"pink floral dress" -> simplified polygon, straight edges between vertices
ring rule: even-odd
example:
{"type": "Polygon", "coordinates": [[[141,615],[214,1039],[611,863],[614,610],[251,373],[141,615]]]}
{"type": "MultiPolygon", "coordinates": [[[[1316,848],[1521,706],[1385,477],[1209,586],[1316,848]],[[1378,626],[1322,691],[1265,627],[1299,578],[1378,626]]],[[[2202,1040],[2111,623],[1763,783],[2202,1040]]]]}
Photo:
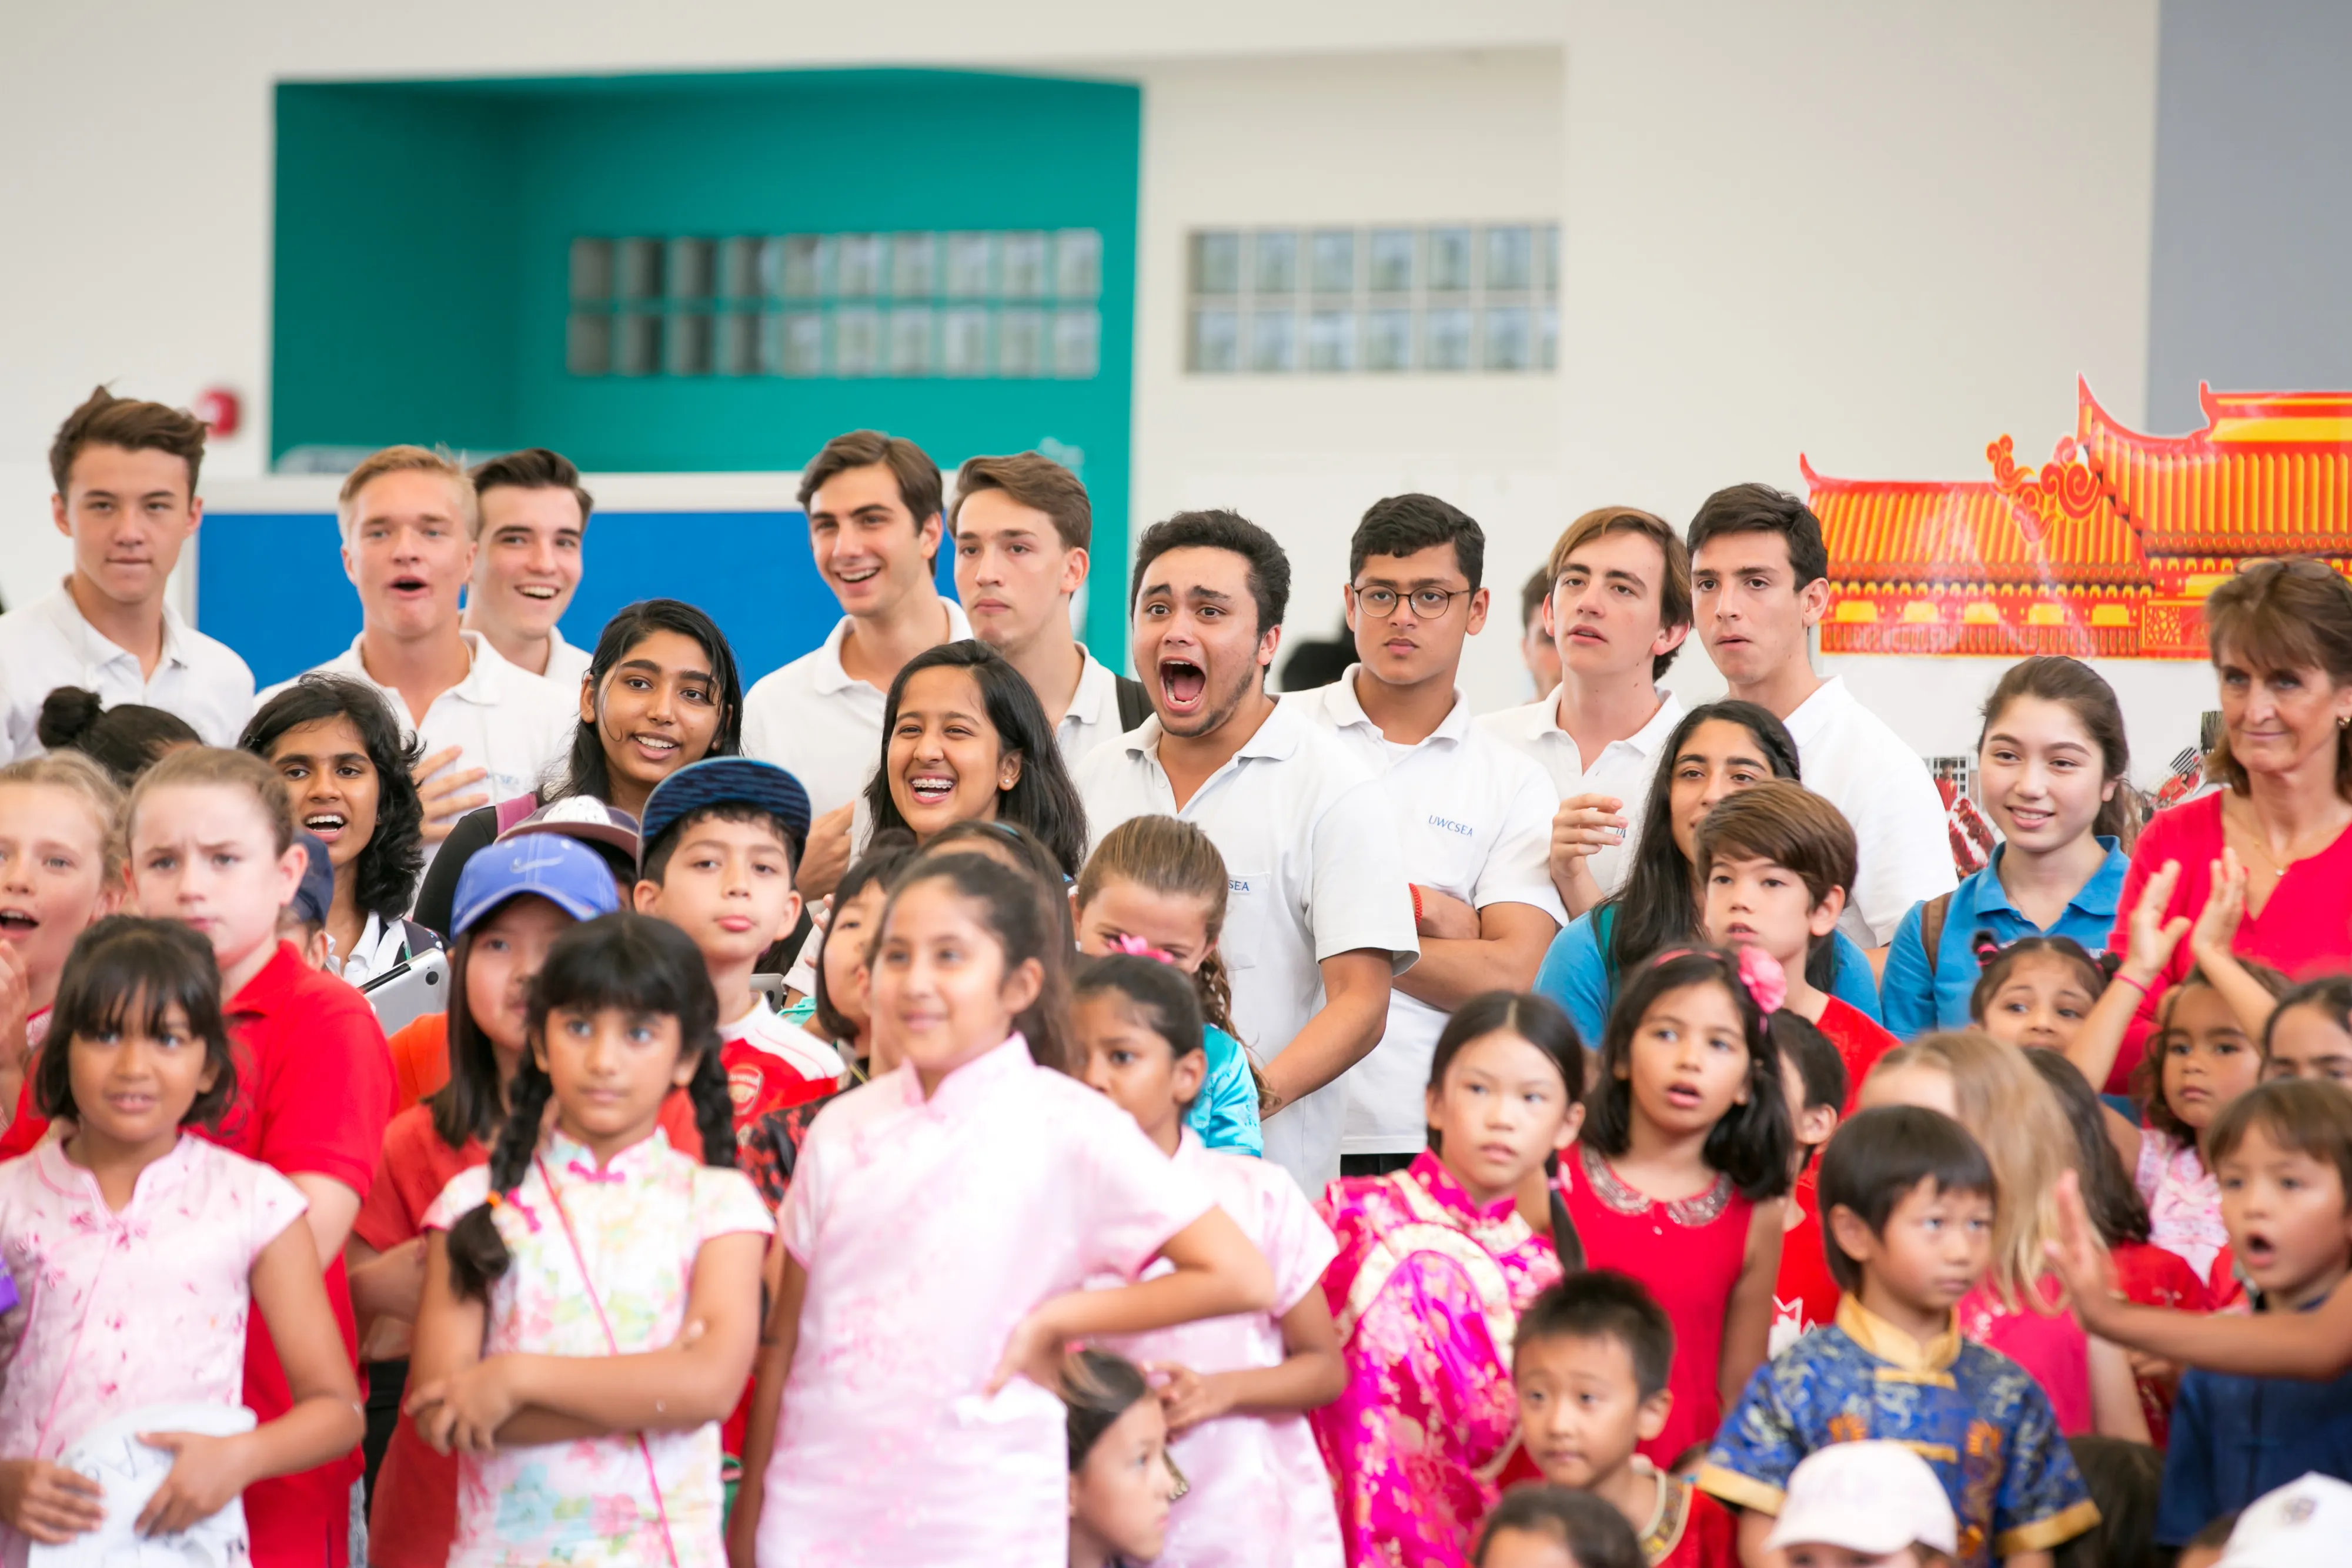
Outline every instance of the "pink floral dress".
{"type": "MultiPolygon", "coordinates": [[[[68,1161],[58,1141],[0,1166],[0,1253],[20,1302],[0,1320],[5,1381],[0,1391],[0,1458],[53,1459],[83,1433],[141,1405],[188,1402],[234,1407],[243,1404],[250,1270],[260,1251],[303,1215],[307,1202],[293,1183],[268,1166],[184,1134],[172,1151],[140,1173],[130,1203],[119,1213],[108,1209],[91,1172],[68,1161]]],[[[0,1525],[0,1555],[13,1564],[24,1562],[28,1542],[0,1525]]]]}
{"type": "MultiPolygon", "coordinates": [[[[551,1128],[530,1169],[494,1218],[513,1261],[490,1290],[484,1355],[523,1353],[603,1359],[610,1354],[604,1324],[625,1354],[668,1346],[683,1326],[696,1257],[706,1239],[737,1232],[772,1233],[773,1222],[751,1182],[736,1170],[709,1166],[673,1149],[661,1130],[598,1167],[589,1151],[551,1128]]],[[[565,1443],[516,1447],[460,1459],[457,1540],[448,1561],[453,1568],[514,1568],[560,1563],[573,1568],[669,1567],[719,1568],[723,1561],[720,1431],[715,1422],[685,1431],[607,1436],[565,1443]]],[[[455,1176],[423,1218],[425,1228],[445,1230],[486,1199],[489,1172],[481,1166],[455,1176]]]]}
{"type": "Polygon", "coordinates": [[[2205,1167],[2194,1144],[2182,1142],[2158,1128],[2142,1128],[2139,1157],[2133,1179],[2150,1213],[2150,1241],[2182,1258],[2211,1287],[2226,1284],[2226,1269],[2217,1277],[2216,1266],[2228,1249],[2229,1238],[2221,1215],[2221,1193],[2215,1177],[2205,1167]]]}
{"type": "Polygon", "coordinates": [[[1465,1563],[1479,1523],[1499,1499],[1502,1479],[1521,1453],[1510,1365],[1517,1314],[1563,1273],[1549,1239],[1530,1229],[1511,1197],[1477,1207],[1436,1155],[1424,1149],[1406,1171],[1375,1178],[1343,1178],[1330,1185],[1318,1208],[1336,1234],[1339,1249],[1323,1281],[1340,1334],[1349,1379],[1340,1397],[1311,1416],[1318,1442],[1335,1482],[1342,1540],[1350,1567],[1455,1568],[1465,1563]]]}
{"type": "MultiPolygon", "coordinates": [[[[1190,1490],[1171,1511],[1169,1535],[1156,1568],[1249,1568],[1274,1563],[1291,1568],[1339,1568],[1342,1555],[1330,1482],[1305,1414],[1259,1415],[1238,1411],[1196,1426],[1172,1438],[1169,1448],[1190,1490]]],[[[1139,1334],[1106,1337],[1103,1345],[1139,1364],[1173,1363],[1201,1374],[1275,1367],[1286,1358],[1281,1319],[1317,1289],[1337,1249],[1333,1237],[1286,1169],[1259,1157],[1209,1150],[1188,1126],[1174,1162],[1198,1177],[1267,1259],[1276,1280],[1273,1311],[1212,1319],[1139,1334]]],[[[1146,1270],[1146,1279],[1170,1270],[1163,1260],[1146,1270]]]]}

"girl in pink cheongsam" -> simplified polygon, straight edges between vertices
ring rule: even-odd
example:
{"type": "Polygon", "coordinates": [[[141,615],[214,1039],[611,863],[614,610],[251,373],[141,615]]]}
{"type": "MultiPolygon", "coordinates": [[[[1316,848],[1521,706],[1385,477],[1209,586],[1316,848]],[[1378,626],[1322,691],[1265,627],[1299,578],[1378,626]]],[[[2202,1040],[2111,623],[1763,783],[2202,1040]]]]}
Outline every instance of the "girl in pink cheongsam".
{"type": "Polygon", "coordinates": [[[79,936],[59,977],[47,1045],[38,1057],[29,1092],[39,1113],[73,1130],[0,1166],[1,1339],[7,1346],[0,1405],[0,1561],[22,1565],[33,1542],[61,1544],[105,1522],[110,1505],[98,1483],[55,1463],[60,1454],[89,1430],[141,1406],[171,1404],[236,1407],[243,1402],[247,1311],[256,1303],[280,1351],[294,1402],[284,1415],[238,1437],[144,1433],[139,1440],[175,1455],[170,1472],[137,1520],[142,1532],[185,1530],[230,1506],[253,1481],[310,1469],[352,1449],[362,1432],[355,1380],[336,1332],[300,1191],[273,1169],[199,1138],[188,1128],[215,1124],[236,1094],[236,1070],[221,1013],[218,970],[207,939],[181,923],[110,915],[79,936]]]}
{"type": "Polygon", "coordinates": [[[422,1219],[428,1243],[404,1410],[432,1448],[459,1454],[457,1514],[450,1568],[719,1568],[724,1560],[720,1423],[740,1397],[756,1347],[761,1261],[773,1224],[752,1183],[737,1169],[714,994],[700,952],[681,929],[650,915],[617,913],[574,925],[556,938],[531,986],[523,1052],[507,1092],[508,1113],[487,1165],[455,1175],[422,1219]],[[687,1090],[703,1146],[698,1159],[673,1148],[662,1125],[663,1104],[674,1087],[687,1090]]]}
{"type": "Polygon", "coordinates": [[[1507,1481],[1535,1475],[1520,1449],[1510,1369],[1516,1319],[1529,1301],[1579,1261],[1573,1230],[1552,1205],[1550,1235],[1537,1232],[1521,1215],[1518,1197],[1574,1139],[1582,1115],[1582,1048],[1566,1014],[1545,998],[1496,991],[1475,997],[1455,1012],[1436,1043],[1426,1102],[1432,1143],[1402,1173],[1332,1182],[1318,1207],[1337,1236],[1339,1253],[1323,1276],[1324,1293],[1340,1335],[1347,1381],[1338,1399],[1313,1413],[1311,1423],[1336,1489],[1342,1542],[1349,1567],[1458,1568],[1466,1563],[1479,1524],[1507,1481]]]}
{"type": "Polygon", "coordinates": [[[898,1066],[835,1098],[812,1124],[782,1213],[774,1294],[748,1435],[744,1480],[730,1525],[737,1557],[763,1567],[1053,1568],[1067,1561],[1070,1500],[1066,1414],[1058,1395],[1065,1348],[1076,1341],[1267,1309],[1276,1293],[1269,1267],[1199,1178],[1165,1156],[1123,1112],[1066,1073],[1064,890],[961,847],[920,856],[901,873],[882,918],[869,966],[870,1027],[899,1050],[898,1066]],[[1133,1283],[1084,1290],[1107,1273],[1133,1283]]]}
{"type": "Polygon", "coordinates": [[[1266,1259],[1276,1278],[1273,1309],[1106,1340],[1104,1345],[1144,1366],[1158,1384],[1171,1434],[1170,1450],[1190,1490],[1172,1510],[1166,1546],[1152,1561],[1162,1568],[1243,1568],[1276,1562],[1296,1568],[1338,1568],[1343,1559],[1331,1491],[1306,1414],[1339,1395],[1345,1376],[1332,1317],[1318,1284],[1337,1249],[1332,1235],[1286,1170],[1259,1156],[1208,1149],[1187,1119],[1206,1071],[1202,1021],[1192,983],[1172,962],[1143,954],[1113,954],[1087,962],[1076,979],[1072,1018],[1086,1082],[1130,1114],[1165,1156],[1197,1176],[1266,1259]]]}

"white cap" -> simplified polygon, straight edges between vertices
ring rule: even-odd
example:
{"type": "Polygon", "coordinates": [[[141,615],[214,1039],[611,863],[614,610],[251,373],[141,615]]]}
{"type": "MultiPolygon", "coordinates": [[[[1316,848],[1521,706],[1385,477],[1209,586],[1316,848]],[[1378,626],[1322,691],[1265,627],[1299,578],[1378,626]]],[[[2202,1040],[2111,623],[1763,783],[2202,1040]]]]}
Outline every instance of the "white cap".
{"type": "Polygon", "coordinates": [[[1892,1553],[1918,1543],[1948,1554],[1958,1552],[1956,1521],[1948,1497],[1932,1468],[1917,1453],[1896,1442],[1878,1440],[1833,1444],[1807,1457],[1792,1473],[1778,1518],[1763,1546],[1769,1551],[1801,1544],[1829,1545],[1868,1554],[1892,1553]]]}
{"type": "Polygon", "coordinates": [[[2259,1499],[2243,1511],[2215,1568],[2342,1568],[2352,1539],[2352,1484],[2313,1472],[2259,1499]]]}

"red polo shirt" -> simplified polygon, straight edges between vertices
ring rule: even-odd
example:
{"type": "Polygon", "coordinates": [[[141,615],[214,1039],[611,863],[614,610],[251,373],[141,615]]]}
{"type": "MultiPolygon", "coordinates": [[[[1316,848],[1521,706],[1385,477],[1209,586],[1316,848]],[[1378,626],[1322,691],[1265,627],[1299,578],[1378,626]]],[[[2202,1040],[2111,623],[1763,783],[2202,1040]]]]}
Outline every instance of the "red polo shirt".
{"type": "MultiPolygon", "coordinates": [[[[219,1145],[290,1176],[325,1176],[367,1197],[394,1098],[391,1058],[374,1014],[354,988],[305,966],[292,944],[282,943],[266,966],[225,1008],[238,1058],[238,1092],[219,1130],[192,1129],[219,1145]]],[[[341,1568],[347,1563],[351,1484],[362,1472],[361,1454],[357,1451],[308,1472],[257,1483],[245,1493],[253,1564],[257,1568],[341,1568]]],[[[249,1314],[244,1399],[263,1423],[291,1409],[289,1387],[261,1313],[249,1314]]],[[[347,1353],[357,1366],[357,1335],[343,1264],[339,1255],[327,1265],[323,1280],[347,1353]]],[[[21,1093],[17,1115],[0,1140],[0,1157],[26,1152],[47,1127],[21,1093]]]]}
{"type": "Polygon", "coordinates": [[[1832,995],[1828,997],[1816,1026],[1837,1050],[1845,1067],[1849,1082],[1848,1100],[1841,1114],[1851,1117],[1856,1110],[1863,1082],[1878,1060],[1899,1043],[1890,1032],[1851,1004],[1832,995]]]}

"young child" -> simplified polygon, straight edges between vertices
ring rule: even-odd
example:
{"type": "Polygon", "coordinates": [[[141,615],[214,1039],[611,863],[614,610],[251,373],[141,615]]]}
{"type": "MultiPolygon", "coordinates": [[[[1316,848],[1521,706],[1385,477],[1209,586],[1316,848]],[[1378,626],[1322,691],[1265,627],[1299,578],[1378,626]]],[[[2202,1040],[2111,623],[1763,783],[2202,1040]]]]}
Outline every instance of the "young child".
{"type": "Polygon", "coordinates": [[[1512,1489],[1486,1520],[1473,1562],[1475,1568],[1643,1568],[1643,1557],[1632,1528],[1614,1508],[1592,1494],[1555,1485],[1528,1483],[1512,1489]]]}
{"type": "MultiPolygon", "coordinates": [[[[366,1327],[371,1446],[380,1457],[373,1485],[369,1542],[370,1568],[439,1568],[447,1559],[457,1525],[457,1464],[425,1446],[413,1425],[397,1420],[408,1371],[409,1340],[421,1308],[427,1212],[456,1175],[484,1164],[509,1111],[509,1092],[527,1046],[529,988],[555,940],[575,923],[618,911],[614,883],[598,856],[582,843],[560,836],[538,835],[520,842],[493,843],[473,855],[458,882],[453,904],[447,1082],[424,1103],[403,1111],[388,1124],[375,1176],[344,1249],[355,1309],[366,1327]]],[[[672,1095],[668,1130],[675,1147],[693,1130],[690,1103],[672,1095]]]]}
{"type": "Polygon", "coordinates": [[[2352,977],[2331,976],[2312,980],[2282,995],[2263,1029],[2265,1075],[2273,1079],[2320,1079],[2352,1087],[2352,977]]]}
{"type": "Polygon", "coordinates": [[[2094,952],[2105,949],[2128,862],[2134,809],[2126,782],[2129,755],[2123,714],[2113,689],[2090,665],[2052,654],[2020,660],[2006,670],[1984,705],[1978,753],[1978,795],[2002,839],[1984,868],[1963,879],[1957,890],[1915,906],[1897,929],[1886,952],[1881,991],[1884,1023],[1898,1039],[1985,1021],[1971,995],[1979,984],[1974,956],[1980,936],[1999,948],[2027,941],[2058,939],[2094,952]]]}
{"type": "Polygon", "coordinates": [[[1827,1265],[1824,1236],[1820,1223],[1815,1156],[1834,1133],[1850,1093],[1843,1061],[1833,1044],[1816,1027],[1784,1009],[1771,1015],[1769,1033],[1780,1056],[1780,1076],[1793,1133],[1792,1187],[1783,1213],[1782,1249],[1774,1287],[1773,1320],[1767,1354],[1775,1356],[1806,1333],[1833,1320],[1841,1292],[1827,1265]]]}
{"type": "MultiPolygon", "coordinates": [[[[2074,1136],[2075,1167],[2100,1235],[2110,1254],[2119,1289],[2132,1301],[2190,1311],[2209,1311],[2234,1302],[2237,1294],[2216,1301],[2209,1286],[2179,1255],[2151,1243],[2148,1210],[2109,1140],[2105,1123],[2112,1115],[2074,1066],[2053,1050],[2027,1052],[2025,1060],[2049,1087],[2065,1114],[2074,1136]]],[[[2164,1448],[2179,1369],[2158,1359],[2132,1357],[2133,1372],[2153,1446],[2164,1448]]]]}
{"type": "Polygon", "coordinates": [[[1742,1561],[1758,1563],[1801,1461],[1832,1444],[1884,1437],[1909,1446],[1932,1464],[1958,1524],[1952,1554],[1960,1568],[2049,1568],[2049,1549],[2088,1528],[2098,1517],[2043,1392],[2023,1368],[1959,1333],[1955,1308],[1986,1270],[1994,1250],[1995,1176],[1983,1151],[1956,1120],[1913,1105],[1867,1109],[1845,1123],[1822,1153],[1819,1197],[1832,1241],[1829,1262],[1846,1293],[1834,1323],[1805,1337],[1757,1373],[1717,1437],[1696,1484],[1739,1509],[1742,1561]]]}
{"type": "Polygon", "coordinates": [[[2059,1103],[2020,1053],[1969,1030],[1930,1035],[1886,1055],[1863,1088],[1864,1106],[1914,1105],[1937,1111],[1958,1120],[1989,1157],[2002,1197],[1995,1213],[1993,1251],[1984,1280],[1958,1305],[1961,1332],[2019,1363],[2043,1388],[2067,1437],[2096,1434],[2144,1443],[2149,1439],[2128,1360],[2116,1346],[2091,1339],[2068,1310],[2068,1297],[2046,1256],[2046,1244],[2055,1233],[2053,1192],[2061,1175],[2075,1168],[2074,1138],[2059,1103]]]}
{"type": "Polygon", "coordinates": [[[1759,947],[1670,949],[1627,977],[1603,1043],[1601,1084],[1575,1157],[1561,1160],[1560,1191],[1591,1264],[1622,1270],[1647,1287],[1674,1322],[1677,1347],[1670,1383],[1674,1402],[1660,1432],[1639,1445],[1643,1455],[1662,1469],[1679,1469],[1681,1456],[1712,1434],[1723,1410],[1767,1354],[1793,1154],[1787,1103],[1765,1021],[1780,1004],[1779,967],[1759,947]]]}
{"type": "Polygon", "coordinates": [[[1057,925],[1025,877],[976,853],[927,855],[903,872],[885,911],[872,965],[872,1016],[905,1054],[898,1068],[837,1097],[812,1124],[784,1208],[744,1474],[729,1528],[737,1559],[777,1563],[934,1565],[950,1540],[960,1562],[1032,1563],[1059,1559],[1068,1533],[1057,1354],[1070,1341],[1271,1308],[1275,1292],[1268,1265],[1195,1176],[1156,1149],[1127,1114],[1066,1074],[1057,925]],[[1134,1280],[1158,1256],[1172,1272],[1113,1290],[1080,1288],[1106,1271],[1134,1280]]]}
{"type": "MultiPolygon", "coordinates": [[[[368,1189],[392,1105],[392,1072],[383,1034],[364,999],[339,978],[312,971],[276,932],[280,913],[299,884],[306,857],[296,843],[284,780],[264,761],[245,752],[191,747],[167,755],[139,779],[125,809],[130,905],[140,915],[185,923],[212,944],[237,1056],[236,1099],[216,1132],[198,1130],[227,1148],[272,1166],[300,1188],[337,1326],[354,1366],[359,1350],[341,1253],[352,1218],[368,1189]]],[[[362,1469],[358,1449],[315,1469],[257,1482],[246,1497],[256,1568],[341,1568],[346,1558],[351,1487],[362,1469]]],[[[245,1401],[264,1422],[284,1414],[293,1402],[278,1351],[266,1328],[248,1321],[245,1401]]],[[[29,1151],[47,1130],[47,1117],[26,1101],[0,1141],[0,1159],[29,1151]]]]}
{"type": "Polygon", "coordinates": [[[1339,1239],[1339,1255],[1324,1274],[1324,1291],[1339,1330],[1349,1380],[1343,1394],[1311,1416],[1322,1456],[1335,1480],[1348,1563],[1411,1568],[1457,1568],[1510,1469],[1532,1470],[1517,1448],[1509,1361],[1517,1317],[1537,1295],[1580,1260],[1574,1231],[1554,1206],[1552,1235],[1538,1233],[1521,1214],[1518,1194],[1576,1134],[1582,1116],[1583,1052],[1571,1024],[1556,1004],[1539,997],[1496,991],[1478,995],[1455,1012],[1435,1045],[1425,1102],[1433,1140],[1403,1172],[1332,1182],[1318,1207],[1339,1239]]]}
{"type": "Polygon", "coordinates": [[[280,913],[278,930],[280,939],[293,944],[307,967],[314,970],[331,972],[332,940],[327,929],[334,885],[334,872],[325,844],[311,834],[304,831],[296,836],[305,856],[305,871],[293,897],[280,913]]]}
{"type": "Polygon", "coordinates": [[[33,1079],[34,1102],[45,1118],[71,1118],[73,1132],[0,1167],[0,1249],[12,1285],[5,1331],[12,1346],[0,1410],[0,1552],[22,1563],[31,1542],[61,1544],[106,1522],[107,1505],[100,1484],[54,1463],[84,1433],[136,1407],[177,1402],[233,1408],[241,1403],[249,1306],[283,1352],[290,1399],[253,1431],[229,1438],[166,1432],[142,1439],[175,1455],[171,1471],[138,1517],[141,1533],[184,1531],[230,1505],[254,1482],[329,1463],[358,1442],[362,1425],[352,1370],[338,1344],[300,1190],[270,1167],[190,1134],[191,1125],[215,1124],[235,1097],[236,1081],[212,950],[199,935],[171,922],[110,915],[76,943],[57,990],[54,1032],[33,1079]]]}
{"type": "Polygon", "coordinates": [[[635,911],[662,918],[686,931],[704,956],[720,1011],[721,1061],[732,1105],[735,1134],[741,1140],[765,1114],[834,1093],[844,1068],[834,1048],[778,1017],[750,984],[762,953],[796,925],[802,903],[793,883],[810,821],[806,793],[793,776],[772,764],[738,757],[709,758],[679,768],[656,785],[646,803],[640,880],[633,894],[635,911]]]}
{"type": "Polygon", "coordinates": [[[1836,1442],[1808,1456],[1792,1472],[1780,1513],[1764,1543],[1766,1552],[1780,1552],[1786,1568],[1945,1568],[1958,1548],[1957,1521],[1936,1473],[1923,1458],[1898,1441],[1836,1442]]]}
{"type": "Polygon", "coordinates": [[[430,1448],[459,1456],[459,1502],[452,1565],[537,1563],[713,1568],[724,1560],[719,1423],[740,1398],[757,1336],[761,1259],[773,1223],[749,1182],[734,1170],[726,1082],[718,1061],[716,1002],[700,952],[677,927],[646,916],[616,913],[585,922],[558,936],[531,989],[526,1039],[488,1165],[456,1175],[426,1214],[425,1272],[406,1409],[430,1448]],[[659,1123],[671,1087],[688,1089],[703,1139],[702,1162],[673,1149],[659,1123]]]}
{"type": "Polygon", "coordinates": [[[1215,1319],[1102,1342],[1155,1373],[1171,1431],[1171,1452],[1191,1488],[1157,1562],[1171,1568],[1269,1562],[1338,1568],[1343,1557],[1329,1483],[1305,1414],[1339,1396],[1346,1378],[1332,1314],[1318,1284],[1337,1252],[1334,1238],[1285,1170],[1259,1158],[1208,1150],[1184,1121],[1202,1076],[1202,1026],[1191,978],[1169,964],[1142,956],[1114,955],[1088,961],[1075,977],[1071,1018],[1083,1080],[1129,1113],[1162,1153],[1196,1175],[1275,1269],[1276,1296],[1272,1312],[1215,1319]]]}
{"type": "Polygon", "coordinates": [[[1195,981],[1204,1022],[1205,1078],[1187,1120],[1208,1147],[1263,1155],[1259,1087],[1247,1054],[1234,1035],[1227,970],[1218,946],[1226,914],[1229,881],[1221,852],[1200,827],[1172,817],[1150,815],[1129,819],[1102,838],[1078,875],[1073,897],[1079,950],[1097,956],[1137,942],[1163,953],[1195,981]]]}
{"type": "Polygon", "coordinates": [[[1142,1370],[1118,1354],[1090,1347],[1071,1356],[1058,1387],[1066,1408],[1070,1529],[1067,1562],[1071,1568],[1116,1568],[1127,1562],[1165,1563],[1173,1500],[1189,1494],[1183,1475],[1169,1449],[1167,1418],[1142,1370]]]}
{"type": "Polygon", "coordinates": [[[1635,1453],[1636,1445],[1662,1431],[1673,1399],[1667,1385],[1675,1351],[1675,1330],[1665,1312],[1638,1281],[1612,1270],[1593,1270],[1572,1275],[1548,1290],[1519,1317],[1512,1366],[1524,1444],[1548,1482],[1590,1492],[1611,1502],[1635,1529],[1646,1568],[1729,1568],[1736,1563],[1736,1521],[1723,1505],[1635,1453]]]}
{"type": "MultiPolygon", "coordinates": [[[[892,881],[918,852],[911,834],[893,830],[877,833],[835,888],[831,918],[814,939],[819,947],[812,961],[814,993],[803,1001],[805,1027],[817,1040],[836,1049],[845,1064],[838,1092],[888,1071],[898,1062],[894,1050],[877,1038],[869,1015],[870,949],[892,881]]],[[[739,1161],[773,1210],[782,1207],[812,1120],[834,1097],[830,1094],[767,1112],[739,1137],[739,1161]]],[[[794,1009],[779,1015],[791,1019],[794,1009]]]]}
{"type": "Polygon", "coordinates": [[[1853,1006],[1810,984],[1806,972],[1807,957],[1817,946],[1832,939],[1856,874],[1857,852],[1853,830],[1830,801],[1793,783],[1771,779],[1717,802],[1701,826],[1697,840],[1708,939],[1726,947],[1754,947],[1777,961],[1786,975],[1786,1008],[1816,1026],[1836,1046],[1845,1063],[1850,1085],[1858,1087],[1878,1058],[1896,1044],[1895,1038],[1853,1006]]]}
{"type": "MultiPolygon", "coordinates": [[[[2285,1082],[2262,1085],[2223,1109],[2205,1134],[2205,1148],[2221,1185],[2224,1217],[2239,1264],[2259,1292],[2263,1315],[2311,1312],[2352,1271],[2352,1094],[2329,1083],[2285,1082]]],[[[2210,1517],[2243,1507],[2308,1471],[2352,1481],[2352,1374],[2326,1383],[2231,1376],[2193,1369],[2181,1375],[2155,1535],[2160,1545],[2183,1545],[2210,1517]]]]}
{"type": "Polygon", "coordinates": [[[1967,1019],[2000,1045],[2067,1052],[2108,986],[2108,974],[2099,960],[2071,937],[2026,936],[2005,946],[1994,946],[1989,933],[1981,935],[1974,954],[1982,967],[1968,1000],[1967,1019]]]}
{"type": "Polygon", "coordinates": [[[73,940],[119,902],[122,855],[116,831],[123,794],[97,764],[77,752],[61,752],[0,767],[0,1104],[16,1105],[30,1055],[48,1031],[48,1016],[73,940]]]}

